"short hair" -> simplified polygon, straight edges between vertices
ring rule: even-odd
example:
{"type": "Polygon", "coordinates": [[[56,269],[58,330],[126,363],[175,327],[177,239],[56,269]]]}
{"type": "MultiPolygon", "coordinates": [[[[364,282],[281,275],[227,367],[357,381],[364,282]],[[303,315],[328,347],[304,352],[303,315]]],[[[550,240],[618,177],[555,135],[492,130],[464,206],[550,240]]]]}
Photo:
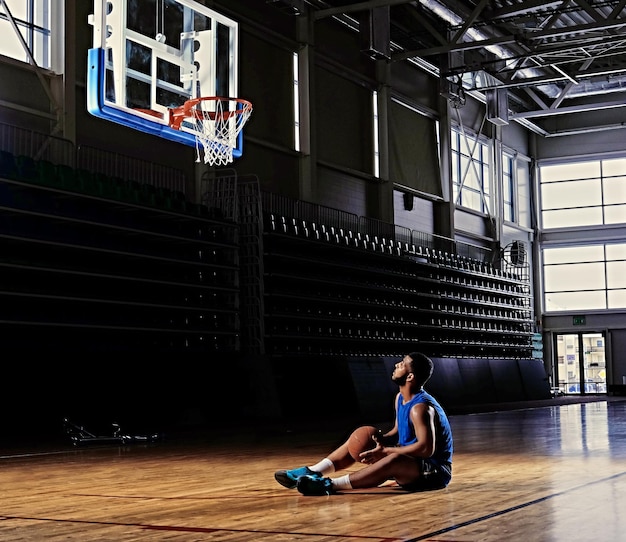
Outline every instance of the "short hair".
{"type": "Polygon", "coordinates": [[[432,360],[424,354],[417,352],[413,352],[406,355],[411,359],[411,368],[417,382],[422,386],[430,379],[434,369],[434,365],[432,360]]]}

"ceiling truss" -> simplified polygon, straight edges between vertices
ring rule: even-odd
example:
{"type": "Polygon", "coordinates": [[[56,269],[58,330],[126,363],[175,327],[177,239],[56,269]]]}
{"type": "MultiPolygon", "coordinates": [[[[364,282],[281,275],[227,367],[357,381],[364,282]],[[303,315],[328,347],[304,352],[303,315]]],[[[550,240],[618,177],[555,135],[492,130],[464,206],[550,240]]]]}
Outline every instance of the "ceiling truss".
{"type": "MultiPolygon", "coordinates": [[[[350,16],[358,18],[357,13],[389,6],[390,39],[393,44],[388,62],[419,60],[435,66],[441,79],[463,86],[463,91],[483,93],[500,88],[507,91],[510,119],[544,123],[538,132],[549,133],[552,129],[548,123],[562,122],[554,119],[574,119],[574,115],[615,109],[618,125],[626,122],[626,0],[373,0],[358,2],[346,0],[266,0],[288,6],[294,13],[311,16],[314,20],[350,16]]],[[[615,129],[615,123],[608,123],[606,129],[615,129]]],[[[598,125],[589,127],[590,132],[599,130],[598,125]]],[[[577,129],[585,130],[582,123],[577,129]]]]}

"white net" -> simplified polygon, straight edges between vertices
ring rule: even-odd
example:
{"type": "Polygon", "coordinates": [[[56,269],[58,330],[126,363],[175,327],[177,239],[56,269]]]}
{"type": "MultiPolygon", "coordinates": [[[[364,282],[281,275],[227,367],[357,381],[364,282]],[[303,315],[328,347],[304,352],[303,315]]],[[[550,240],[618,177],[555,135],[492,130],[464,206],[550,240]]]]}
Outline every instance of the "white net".
{"type": "Polygon", "coordinates": [[[243,127],[248,120],[252,112],[252,106],[249,101],[232,98],[220,98],[212,97],[197,99],[184,113],[184,124],[190,125],[195,132],[196,138],[197,161],[212,165],[221,166],[227,165],[233,161],[233,152],[237,145],[237,139],[243,127]]]}

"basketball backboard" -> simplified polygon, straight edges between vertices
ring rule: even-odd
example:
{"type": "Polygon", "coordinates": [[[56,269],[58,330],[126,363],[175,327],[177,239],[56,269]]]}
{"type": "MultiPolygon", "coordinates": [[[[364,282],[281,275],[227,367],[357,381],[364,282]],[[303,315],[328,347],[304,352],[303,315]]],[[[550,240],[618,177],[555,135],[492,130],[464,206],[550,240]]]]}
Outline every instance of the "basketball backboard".
{"type": "MultiPolygon", "coordinates": [[[[196,146],[197,127],[193,123],[183,122],[178,130],[169,125],[170,108],[181,106],[189,99],[213,96],[230,98],[238,96],[238,23],[192,0],[94,0],[94,11],[89,21],[93,28],[93,48],[89,50],[87,88],[87,107],[91,114],[132,128],[191,146],[196,146]]],[[[232,156],[241,157],[241,133],[232,156]]]]}

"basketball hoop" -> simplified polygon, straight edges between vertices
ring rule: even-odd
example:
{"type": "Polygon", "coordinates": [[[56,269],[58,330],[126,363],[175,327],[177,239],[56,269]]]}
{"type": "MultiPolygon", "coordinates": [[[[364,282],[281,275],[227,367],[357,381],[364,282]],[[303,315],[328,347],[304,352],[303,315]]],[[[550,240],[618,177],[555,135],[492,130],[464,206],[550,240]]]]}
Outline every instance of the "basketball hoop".
{"type": "Polygon", "coordinates": [[[243,127],[248,120],[252,112],[252,104],[247,100],[236,98],[210,97],[202,97],[187,100],[182,106],[170,108],[169,127],[179,130],[184,127],[192,129],[196,137],[197,162],[200,162],[200,148],[202,147],[204,158],[204,163],[212,165],[227,165],[233,161],[233,151],[237,144],[237,139],[243,127]]]}

